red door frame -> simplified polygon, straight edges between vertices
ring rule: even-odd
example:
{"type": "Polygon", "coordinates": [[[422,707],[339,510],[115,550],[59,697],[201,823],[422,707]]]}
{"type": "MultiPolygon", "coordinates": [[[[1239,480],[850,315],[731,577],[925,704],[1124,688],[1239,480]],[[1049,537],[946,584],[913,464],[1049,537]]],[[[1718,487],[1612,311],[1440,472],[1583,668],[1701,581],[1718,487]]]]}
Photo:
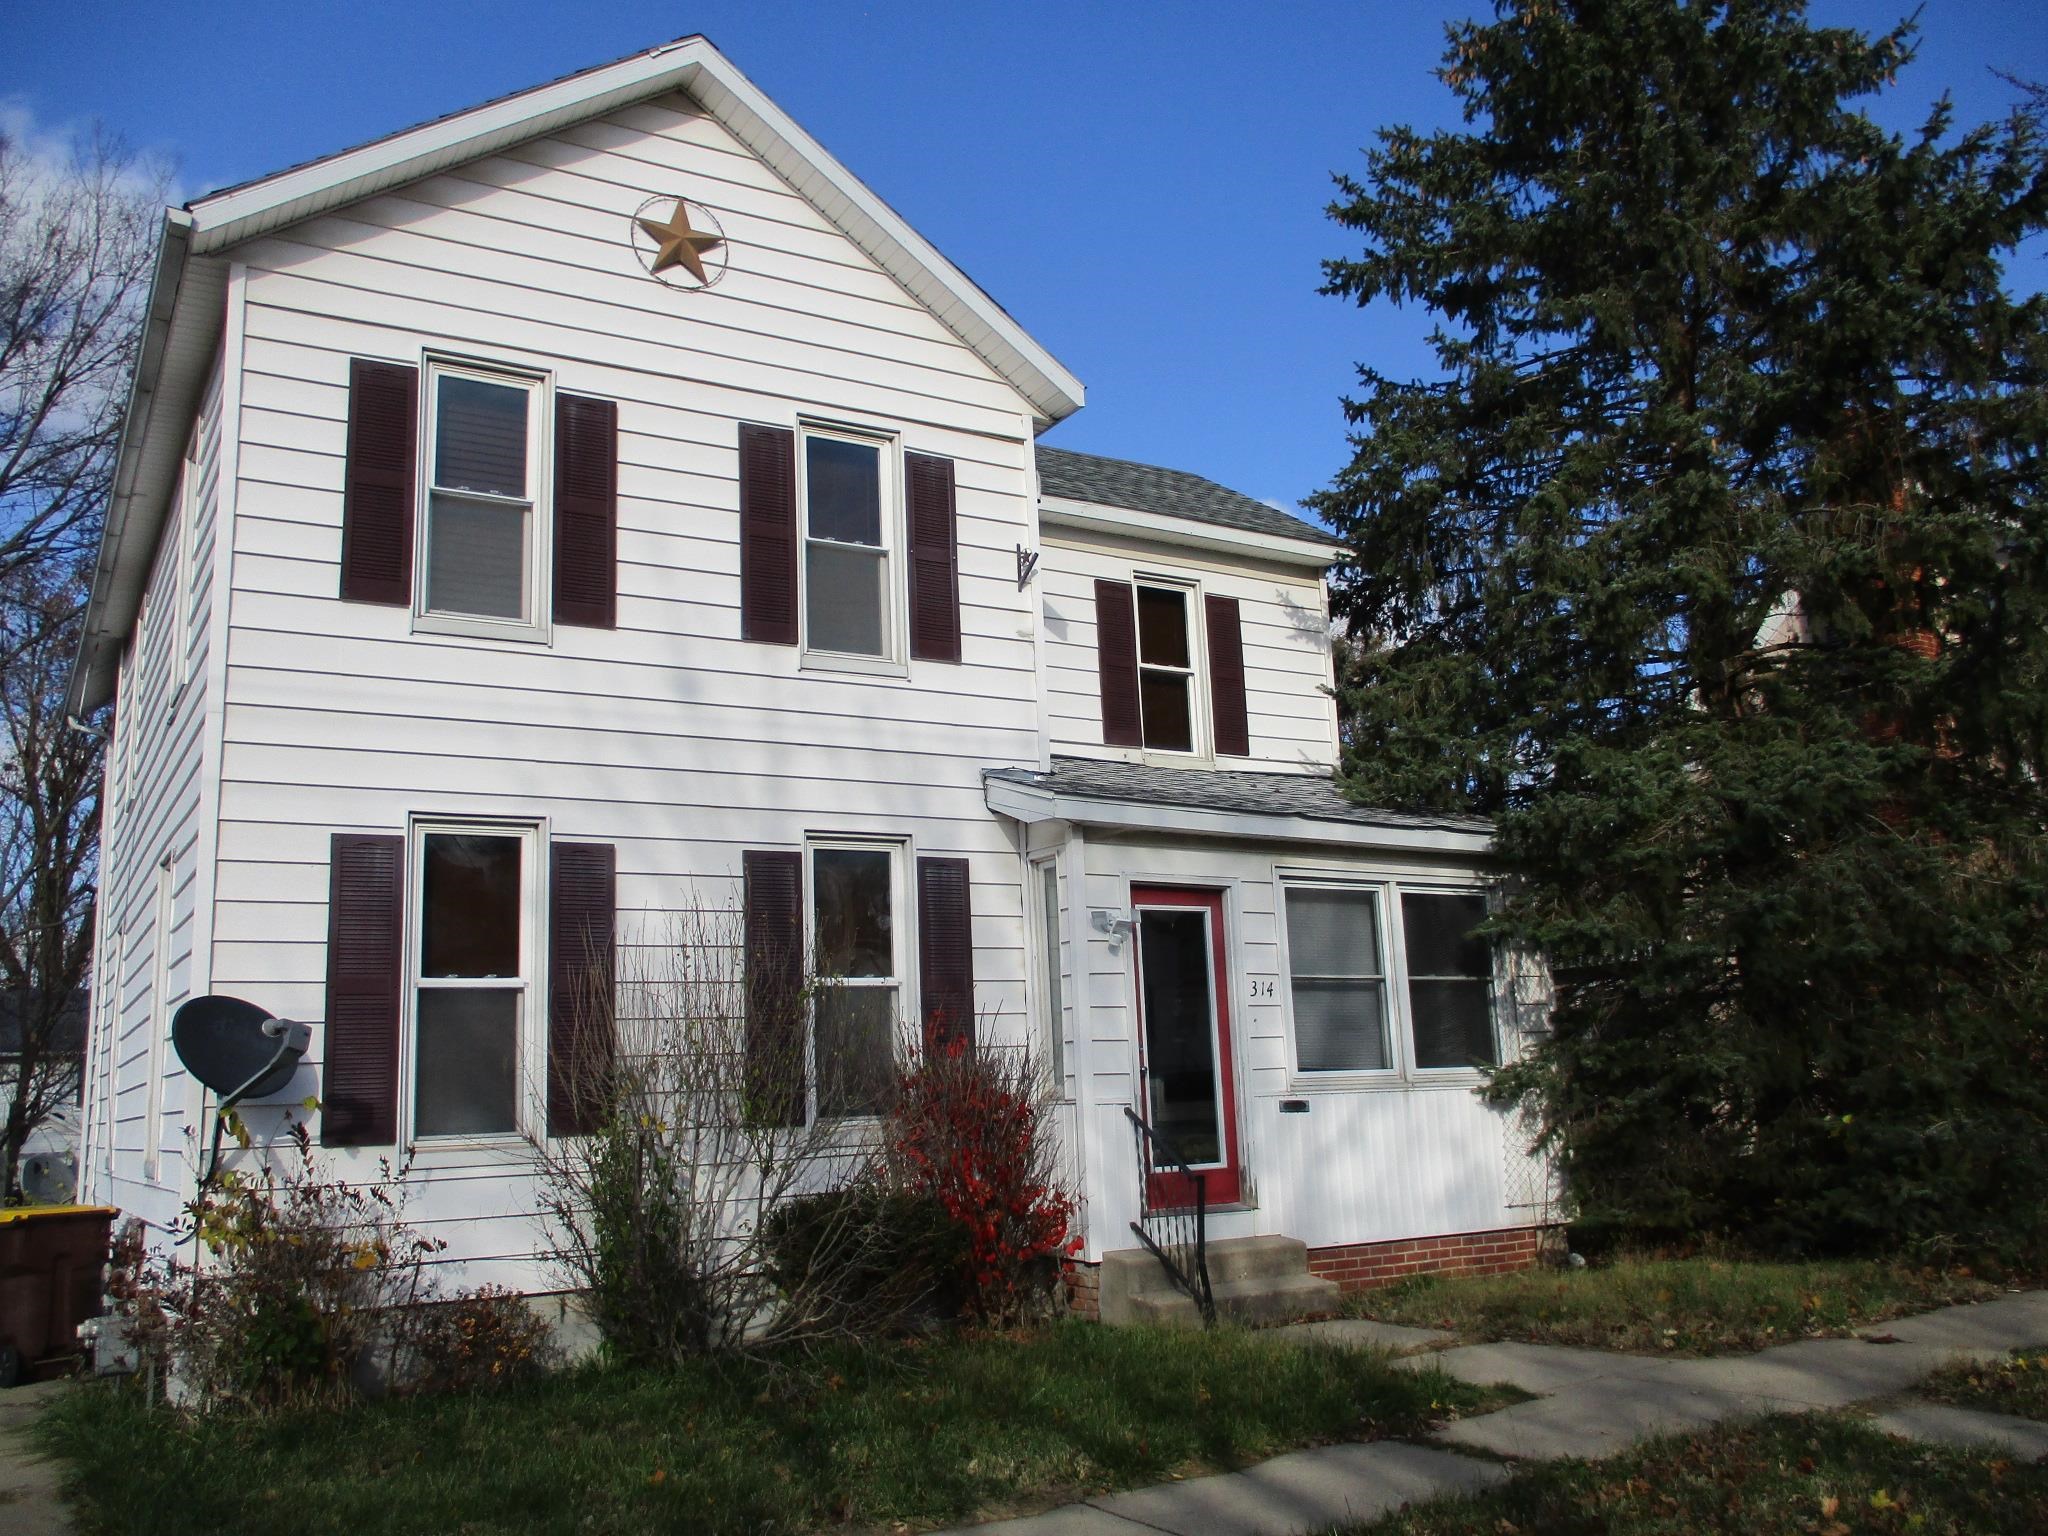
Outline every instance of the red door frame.
{"type": "MultiPolygon", "coordinates": [[[[1212,971],[1210,980],[1214,1025],[1214,1063],[1218,1079],[1224,1161],[1220,1166],[1195,1168],[1193,1177],[1204,1186],[1209,1209],[1241,1203],[1242,1185],[1235,1096],[1235,1081],[1223,894],[1220,890],[1135,885],[1130,892],[1133,914],[1140,914],[1134,964],[1133,987],[1140,1069],[1141,1111],[1149,1122],[1151,1099],[1145,1060],[1146,1024],[1143,1013],[1143,909],[1163,907],[1205,911],[1212,971]]],[[[1195,1194],[1188,1178],[1177,1173],[1151,1175],[1147,1198],[1159,1207],[1193,1206],[1195,1194]]]]}

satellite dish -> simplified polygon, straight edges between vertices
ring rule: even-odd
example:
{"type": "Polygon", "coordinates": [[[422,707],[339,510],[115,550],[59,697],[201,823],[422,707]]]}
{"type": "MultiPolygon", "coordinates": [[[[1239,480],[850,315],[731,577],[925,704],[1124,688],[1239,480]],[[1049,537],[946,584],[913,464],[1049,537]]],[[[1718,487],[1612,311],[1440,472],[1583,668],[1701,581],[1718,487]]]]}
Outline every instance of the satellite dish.
{"type": "Polygon", "coordinates": [[[275,1093],[290,1080],[309,1042],[309,1026],[276,1018],[255,1004],[225,995],[207,995],[188,1000],[177,1009],[171,1023],[171,1040],[181,1062],[201,1083],[228,1104],[275,1093]]]}

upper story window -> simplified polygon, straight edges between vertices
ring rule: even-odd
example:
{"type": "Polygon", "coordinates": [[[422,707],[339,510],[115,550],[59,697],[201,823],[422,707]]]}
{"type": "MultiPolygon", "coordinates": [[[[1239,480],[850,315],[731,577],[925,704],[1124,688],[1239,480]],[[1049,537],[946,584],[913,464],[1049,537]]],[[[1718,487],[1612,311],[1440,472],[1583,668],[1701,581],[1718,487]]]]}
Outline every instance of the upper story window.
{"type": "Polygon", "coordinates": [[[1140,709],[1143,746],[1152,750],[1188,752],[1195,751],[1195,696],[1194,648],[1190,632],[1190,593],[1184,588],[1139,583],[1136,587],[1140,709]]]}
{"type": "Polygon", "coordinates": [[[1498,1064],[1493,948],[1477,931],[1488,912],[1484,893],[1305,881],[1285,886],[1285,928],[1296,1070],[1303,1075],[1462,1071],[1498,1064]],[[1388,957],[1398,957],[1398,973],[1392,972],[1388,957]]]}
{"type": "Polygon", "coordinates": [[[955,462],[932,454],[903,450],[890,432],[819,424],[793,427],[741,422],[738,435],[741,636],[748,641],[800,647],[805,666],[901,675],[911,660],[962,661],[955,462]]]}
{"type": "Polygon", "coordinates": [[[347,601],[411,607],[415,630],[527,641],[548,639],[551,624],[611,628],[617,624],[617,406],[611,401],[559,391],[542,371],[429,356],[423,366],[359,358],[351,360],[342,517],[340,596],[347,601]]]}
{"type": "Polygon", "coordinates": [[[1249,728],[1241,621],[1237,598],[1198,592],[1193,583],[1143,575],[1131,582],[1098,579],[1095,583],[1097,655],[1104,743],[1162,753],[1227,756],[1250,755],[1249,728]]]}
{"type": "Polygon", "coordinates": [[[546,527],[536,515],[537,489],[541,481],[542,413],[545,381],[538,377],[484,372],[437,363],[429,368],[428,467],[418,612],[424,617],[479,623],[494,627],[538,628],[538,599],[546,566],[546,527]]]}
{"type": "Polygon", "coordinates": [[[804,642],[806,652],[891,661],[899,658],[893,526],[897,522],[892,446],[884,441],[806,428],[802,435],[801,511],[803,528],[804,642]]]}

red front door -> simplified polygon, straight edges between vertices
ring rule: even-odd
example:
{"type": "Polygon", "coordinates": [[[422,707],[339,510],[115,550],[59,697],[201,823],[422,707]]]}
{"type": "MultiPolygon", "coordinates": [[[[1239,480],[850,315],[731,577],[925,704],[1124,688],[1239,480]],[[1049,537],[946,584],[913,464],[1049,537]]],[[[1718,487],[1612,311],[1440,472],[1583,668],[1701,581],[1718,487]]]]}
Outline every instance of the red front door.
{"type": "MultiPolygon", "coordinates": [[[[1237,1204],[1241,1198],[1222,893],[1169,887],[1133,887],[1139,1026],[1146,1101],[1140,1108],[1150,1126],[1204,1185],[1209,1207],[1237,1204]]],[[[1154,1171],[1147,1198],[1161,1207],[1193,1204],[1194,1193],[1186,1174],[1154,1171]]]]}

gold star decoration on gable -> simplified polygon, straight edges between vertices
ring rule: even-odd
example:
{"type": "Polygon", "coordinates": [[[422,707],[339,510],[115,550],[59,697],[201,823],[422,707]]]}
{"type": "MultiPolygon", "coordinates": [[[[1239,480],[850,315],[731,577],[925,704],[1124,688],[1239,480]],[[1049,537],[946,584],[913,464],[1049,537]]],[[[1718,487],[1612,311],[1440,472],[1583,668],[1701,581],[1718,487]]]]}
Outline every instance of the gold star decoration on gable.
{"type": "Polygon", "coordinates": [[[649,217],[637,217],[636,222],[641,230],[656,243],[657,248],[649,266],[655,276],[680,265],[701,285],[710,282],[701,257],[724,244],[722,236],[693,227],[686,202],[679,198],[666,222],[649,217]]]}

